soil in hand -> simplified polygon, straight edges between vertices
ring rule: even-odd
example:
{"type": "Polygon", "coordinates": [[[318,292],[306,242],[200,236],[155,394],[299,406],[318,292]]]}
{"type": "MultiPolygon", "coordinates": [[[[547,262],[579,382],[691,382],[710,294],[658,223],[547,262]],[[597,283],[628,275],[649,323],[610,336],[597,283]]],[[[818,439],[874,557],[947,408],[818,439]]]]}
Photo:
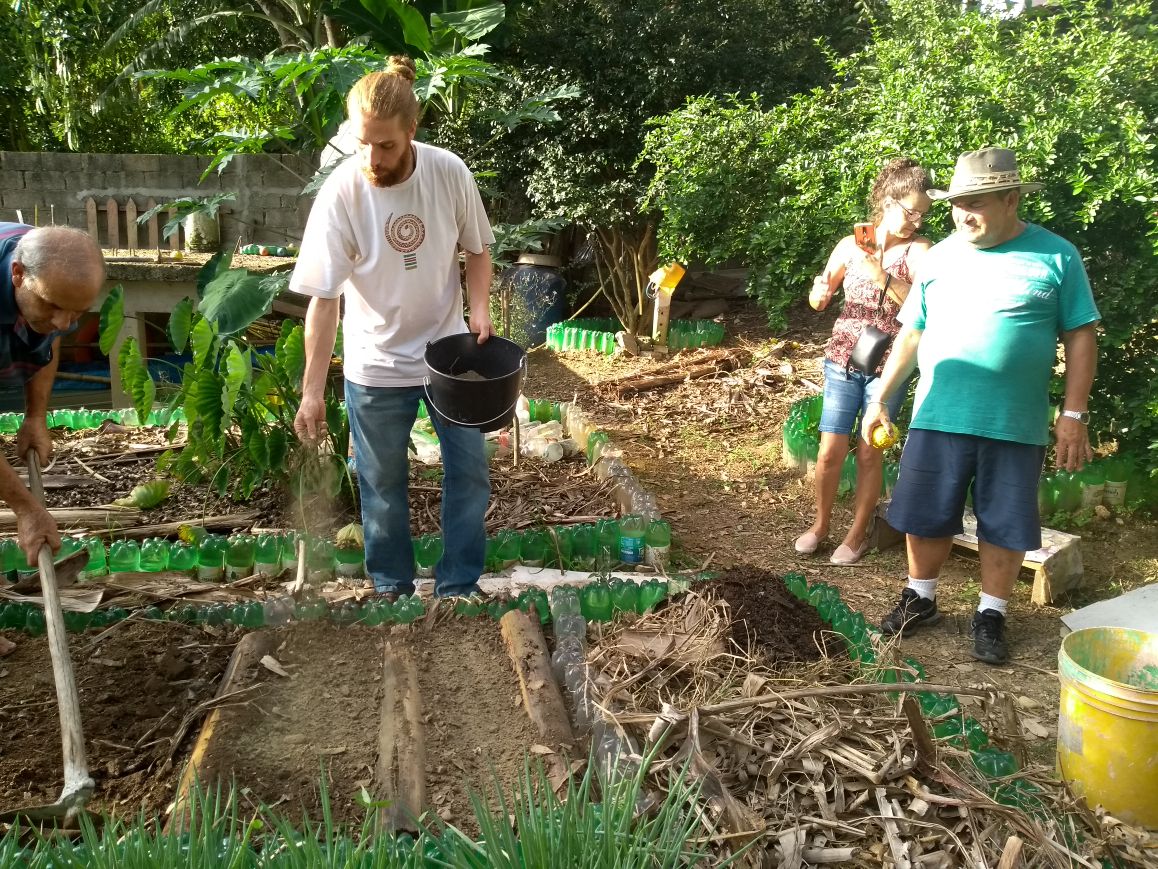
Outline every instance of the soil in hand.
{"type": "Polygon", "coordinates": [[[841,651],[813,607],[794,598],[788,591],[781,577],[756,567],[743,565],[721,572],[716,579],[700,588],[713,591],[729,604],[731,611],[733,640],[744,649],[752,648],[772,663],[811,661],[841,651]]]}
{"type": "MultiPolygon", "coordinates": [[[[90,771],[97,787],[88,809],[130,818],[142,810],[149,816],[161,815],[172,798],[177,775],[200,719],[196,708],[214,695],[233,643],[176,623],[133,621],[115,625],[102,639],[97,631],[69,637],[90,771]]],[[[55,802],[63,781],[60,729],[51,661],[46,638],[6,632],[18,647],[0,662],[0,806],[4,809],[55,802]]]]}

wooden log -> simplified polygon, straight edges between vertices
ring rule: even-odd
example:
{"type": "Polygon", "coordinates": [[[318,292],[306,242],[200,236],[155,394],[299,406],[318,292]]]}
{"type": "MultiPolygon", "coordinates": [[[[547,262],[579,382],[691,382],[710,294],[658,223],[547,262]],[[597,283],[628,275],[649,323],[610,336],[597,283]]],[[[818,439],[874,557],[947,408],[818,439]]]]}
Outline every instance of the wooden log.
{"type": "MultiPolygon", "coordinates": [[[[182,832],[188,819],[190,797],[196,784],[207,785],[205,774],[205,761],[216,730],[221,721],[222,707],[217,706],[210,710],[205,719],[179,782],[171,813],[166,825],[166,831],[182,832]]],[[[256,631],[245,635],[235,647],[221,681],[215,698],[219,700],[227,697],[241,688],[240,682],[248,670],[256,665],[265,655],[273,653],[280,639],[273,631],[256,631]]]]}
{"type": "MultiPolygon", "coordinates": [[[[181,231],[180,224],[169,237],[169,246],[172,252],[180,249],[180,239],[181,231]]],[[[167,212],[168,221],[172,221],[176,217],[177,213],[176,208],[170,208],[167,212]]]]}
{"type": "Polygon", "coordinates": [[[388,641],[385,645],[382,700],[378,738],[379,748],[375,776],[376,796],[385,802],[378,815],[379,824],[385,828],[416,833],[420,830],[419,820],[426,803],[425,760],[425,742],[416,664],[409,644],[388,641]]]}
{"type": "Polygon", "coordinates": [[[203,527],[209,530],[229,530],[248,527],[260,516],[257,510],[233,514],[219,515],[151,525],[126,528],[118,532],[118,536],[123,538],[142,539],[149,537],[163,537],[179,533],[183,526],[203,527]]]}
{"type": "Polygon", "coordinates": [[[620,396],[649,390],[662,386],[677,384],[689,379],[696,379],[739,367],[747,362],[751,355],[748,351],[738,349],[713,352],[712,356],[687,367],[652,375],[632,375],[618,380],[600,384],[596,390],[601,394],[614,394],[620,396]]]}
{"type": "MultiPolygon", "coordinates": [[[[524,706],[529,717],[547,746],[557,752],[573,745],[574,737],[564,704],[561,692],[551,669],[546,645],[538,620],[519,610],[511,610],[500,619],[500,630],[517,675],[524,706]]],[[[557,754],[547,756],[548,767],[565,766],[561,757],[557,754]]]]}
{"type": "MultiPolygon", "coordinates": [[[[139,519],[141,510],[108,506],[91,508],[49,508],[49,512],[61,528],[85,527],[100,528],[124,527],[136,523],[139,519]]],[[[11,531],[17,527],[17,516],[12,510],[0,510],[0,531],[11,531]]]]}

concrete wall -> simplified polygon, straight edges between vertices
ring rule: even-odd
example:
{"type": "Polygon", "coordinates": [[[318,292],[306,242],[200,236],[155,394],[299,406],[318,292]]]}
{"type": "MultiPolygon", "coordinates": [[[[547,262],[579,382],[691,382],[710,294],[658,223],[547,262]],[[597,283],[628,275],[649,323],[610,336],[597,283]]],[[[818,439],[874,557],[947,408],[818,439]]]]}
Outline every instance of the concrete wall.
{"type": "MultiPolygon", "coordinates": [[[[48,224],[54,205],[55,223],[87,228],[84,201],[91,196],[100,207],[99,236],[102,246],[108,243],[103,207],[110,196],[123,206],[130,196],[143,214],[146,200],[152,196],[158,204],[184,196],[209,196],[219,192],[234,192],[237,199],[224,205],[220,217],[223,242],[230,243],[240,235],[244,241],[283,245],[299,242],[312,199],[298,197],[304,183],[294,173],[308,179],[313,169],[297,158],[248,155],[236,157],[220,175],[215,172],[200,182],[210,158],[180,155],[54,153],[50,152],[0,152],[0,221],[16,221],[16,209],[21,209],[25,222],[32,223],[37,210],[40,225],[48,224]]],[[[139,228],[140,245],[148,244],[144,226],[139,228]]],[[[120,237],[126,237],[122,215],[120,237]]]]}

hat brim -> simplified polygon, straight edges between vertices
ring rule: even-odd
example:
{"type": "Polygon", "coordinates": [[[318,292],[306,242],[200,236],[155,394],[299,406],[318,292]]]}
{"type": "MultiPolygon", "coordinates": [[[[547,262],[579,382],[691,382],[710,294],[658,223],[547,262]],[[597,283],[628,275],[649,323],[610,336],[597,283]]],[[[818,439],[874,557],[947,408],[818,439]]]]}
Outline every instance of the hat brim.
{"type": "Polygon", "coordinates": [[[955,191],[932,189],[925,191],[931,200],[948,200],[990,192],[1001,192],[1018,188],[1022,194],[1042,190],[1045,184],[1037,182],[999,185],[971,188],[955,191]]]}

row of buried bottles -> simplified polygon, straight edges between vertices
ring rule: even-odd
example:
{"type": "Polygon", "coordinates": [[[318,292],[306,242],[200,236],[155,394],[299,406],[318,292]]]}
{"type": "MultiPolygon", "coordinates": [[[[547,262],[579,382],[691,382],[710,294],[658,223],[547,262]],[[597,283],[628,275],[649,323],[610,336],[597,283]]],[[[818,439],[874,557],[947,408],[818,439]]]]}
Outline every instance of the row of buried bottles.
{"type": "MultiPolygon", "coordinates": [[[[139,424],[138,413],[133,409],[95,410],[81,408],[49,410],[46,415],[48,428],[60,428],[74,430],[97,428],[107,421],[119,424],[135,426],[139,424]]],[[[184,421],[185,417],[182,408],[158,408],[149,412],[144,425],[153,426],[167,426],[174,422],[184,421]]],[[[0,434],[12,434],[18,431],[24,420],[24,414],[12,412],[0,413],[0,434]]]]}
{"type": "MultiPolygon", "coordinates": [[[[332,606],[320,597],[295,601],[286,594],[261,601],[204,604],[183,603],[165,611],[153,605],[140,610],[138,618],[179,622],[185,624],[230,625],[247,628],[284,625],[292,620],[305,621],[328,620],[339,625],[360,624],[370,626],[411,623],[425,615],[425,605],[418,595],[403,595],[393,602],[380,597],[364,601],[348,600],[332,606]]],[[[622,579],[591,582],[576,593],[572,588],[563,596],[574,595],[576,614],[589,621],[609,621],[619,612],[645,614],[667,597],[669,583],[653,579],[640,583],[622,579]]],[[[551,620],[552,610],[546,590],[534,588],[521,592],[517,597],[467,598],[455,600],[454,613],[466,617],[488,616],[497,620],[515,608],[532,615],[545,625],[551,620]]],[[[0,629],[21,630],[35,636],[44,634],[46,627],[43,607],[32,603],[0,602],[0,629]]],[[[73,632],[104,628],[130,617],[127,609],[116,606],[91,612],[64,611],[63,618],[66,629],[73,632]]]]}
{"type": "MultiPolygon", "coordinates": [[[[991,779],[1011,775],[1019,769],[1016,758],[1010,753],[989,745],[989,738],[980,722],[970,716],[964,715],[955,695],[929,692],[917,692],[916,697],[924,715],[932,724],[931,730],[934,738],[943,739],[960,748],[969,750],[977,768],[991,779]]],[[[844,603],[838,589],[826,583],[816,581],[810,585],[801,573],[789,573],[784,578],[785,585],[793,596],[812,605],[819,615],[843,640],[852,658],[867,667],[877,667],[876,646],[880,636],[879,630],[868,623],[862,613],[853,610],[844,603]]],[[[925,680],[925,671],[921,664],[912,658],[905,658],[905,668],[882,667],[876,671],[882,682],[915,682],[925,680]]]]}
{"type": "MultiPolygon", "coordinates": [[[[528,567],[548,567],[585,572],[603,572],[614,569],[621,564],[631,566],[646,564],[664,573],[668,568],[671,543],[671,530],[668,521],[630,513],[620,519],[603,519],[595,523],[530,529],[525,531],[503,530],[488,539],[486,554],[486,570],[496,572],[521,564],[528,567]]],[[[420,574],[424,566],[420,557],[417,562],[420,574]]]]}
{"type": "MultiPolygon", "coordinates": [[[[611,318],[582,318],[553,324],[548,327],[546,335],[546,346],[557,351],[590,351],[612,356],[616,349],[615,332],[623,330],[619,321],[611,318]]],[[[677,350],[719,345],[724,338],[724,325],[711,320],[672,320],[669,325],[666,345],[673,350],[677,350]]]]}
{"type": "MultiPolygon", "coordinates": [[[[364,553],[362,547],[341,547],[325,538],[305,536],[297,532],[257,534],[207,535],[195,544],[158,538],[114,540],[107,548],[100,537],[64,537],[59,559],[86,549],[89,557],[80,576],[81,581],[113,573],[177,571],[189,572],[206,581],[241,578],[256,573],[272,575],[297,568],[299,540],[305,543],[307,577],[315,584],[335,577],[356,578],[364,577],[364,553]]],[[[592,524],[531,529],[523,532],[505,530],[489,538],[486,553],[487,570],[494,572],[519,564],[590,572],[646,563],[661,571],[667,568],[671,542],[671,529],[666,521],[629,514],[620,520],[603,520],[592,524]]],[[[412,540],[418,576],[431,577],[444,549],[441,534],[426,534],[412,540]]],[[[14,539],[0,540],[0,569],[6,577],[28,578],[37,574],[37,566],[29,563],[14,539]]]]}

